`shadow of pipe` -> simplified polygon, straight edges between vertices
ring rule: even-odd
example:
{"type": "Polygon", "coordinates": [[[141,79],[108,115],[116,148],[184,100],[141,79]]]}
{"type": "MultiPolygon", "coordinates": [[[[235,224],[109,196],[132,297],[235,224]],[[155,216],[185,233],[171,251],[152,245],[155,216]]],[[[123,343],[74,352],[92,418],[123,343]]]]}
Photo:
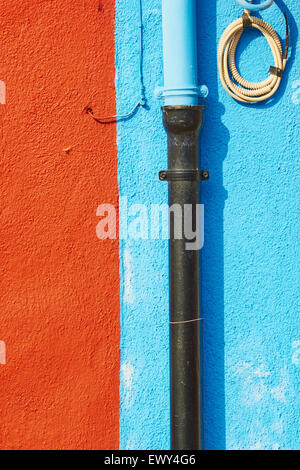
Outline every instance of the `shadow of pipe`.
{"type": "Polygon", "coordinates": [[[202,430],[203,448],[209,450],[224,450],[226,437],[225,426],[224,338],[224,251],[223,214],[225,202],[227,195],[223,185],[223,163],[227,154],[229,138],[229,132],[222,122],[222,116],[225,111],[224,105],[219,101],[218,90],[217,46],[216,42],[217,30],[216,22],[217,14],[216,2],[200,2],[199,6],[202,14],[198,14],[199,76],[200,83],[206,83],[209,88],[209,95],[205,101],[204,123],[202,131],[202,140],[201,147],[202,159],[201,168],[208,168],[211,175],[210,180],[202,185],[202,202],[205,207],[205,243],[202,251],[201,270],[201,289],[203,326],[202,351],[202,397],[203,405],[202,430]]]}

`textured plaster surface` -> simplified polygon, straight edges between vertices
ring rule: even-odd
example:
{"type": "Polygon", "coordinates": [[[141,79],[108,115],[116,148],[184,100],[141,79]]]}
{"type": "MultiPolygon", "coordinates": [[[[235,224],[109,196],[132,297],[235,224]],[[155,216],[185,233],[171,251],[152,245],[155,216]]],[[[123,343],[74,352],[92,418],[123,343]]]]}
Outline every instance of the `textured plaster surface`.
{"type": "Polygon", "coordinates": [[[96,236],[96,209],[101,202],[117,204],[117,155],[115,126],[100,127],[82,111],[87,106],[93,106],[96,112],[115,113],[114,60],[114,0],[105,0],[99,8],[99,0],[8,1],[0,0],[0,71],[1,89],[0,118],[1,146],[0,213],[1,220],[0,327],[1,350],[0,371],[0,449],[67,449],[117,448],[119,432],[119,269],[117,241],[99,241],[96,236]]]}
{"type": "MultiPolygon", "coordinates": [[[[120,240],[121,290],[121,394],[120,445],[121,449],[163,449],[169,447],[169,362],[168,331],[168,241],[135,240],[120,240]]],[[[135,204],[145,204],[149,210],[151,202],[159,204],[167,201],[167,187],[158,181],[158,171],[167,165],[167,157],[165,148],[166,140],[162,127],[159,103],[154,97],[154,89],[162,83],[161,68],[161,16],[160,1],[144,2],[143,20],[144,24],[144,73],[149,110],[140,109],[132,119],[118,123],[118,155],[120,196],[127,196],[128,208],[135,204]]],[[[118,112],[122,113],[132,108],[139,98],[138,19],[138,1],[127,2],[123,0],[116,0],[116,80],[118,112]]],[[[125,210],[121,208],[121,220],[125,210]]],[[[129,224],[134,219],[129,217],[129,224]]]]}
{"type": "MultiPolygon", "coordinates": [[[[202,255],[202,315],[204,319],[203,383],[204,393],[204,444],[206,449],[299,449],[299,369],[300,337],[297,298],[299,294],[299,250],[297,246],[299,205],[298,201],[300,80],[298,37],[299,16],[297,2],[289,0],[285,3],[291,27],[291,50],[289,63],[281,88],[272,102],[258,106],[244,106],[235,102],[224,92],[217,78],[217,42],[226,26],[242,13],[235,1],[204,2],[199,3],[199,82],[209,86],[202,137],[202,167],[210,170],[211,180],[203,185],[202,201],[205,205],[205,244],[202,255]]],[[[124,449],[167,449],[169,445],[169,420],[168,251],[167,242],[125,240],[120,243],[121,271],[121,395],[120,446],[124,449]]],[[[128,197],[128,204],[167,202],[167,187],[158,181],[157,172],[167,167],[166,136],[162,126],[159,104],[154,97],[154,89],[162,83],[161,4],[159,0],[144,2],[144,73],[149,110],[141,110],[130,120],[118,124],[119,178],[120,194],[128,197]]],[[[129,109],[138,99],[137,14],[138,1],[116,0],[116,77],[118,112],[129,109]]],[[[263,79],[272,61],[266,42],[252,31],[241,44],[238,53],[239,67],[245,76],[253,80],[263,79]]],[[[278,7],[283,7],[283,1],[262,14],[284,37],[284,21],[278,7]]]]}

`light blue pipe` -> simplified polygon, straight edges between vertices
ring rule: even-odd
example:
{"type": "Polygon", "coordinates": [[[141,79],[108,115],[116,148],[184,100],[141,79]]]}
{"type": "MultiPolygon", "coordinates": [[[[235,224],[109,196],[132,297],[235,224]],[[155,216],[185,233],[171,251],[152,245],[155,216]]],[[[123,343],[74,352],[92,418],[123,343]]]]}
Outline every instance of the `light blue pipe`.
{"type": "Polygon", "coordinates": [[[259,11],[264,10],[268,8],[273,4],[274,0],[267,0],[259,4],[252,4],[252,0],[236,0],[242,7],[251,11],[259,11]]]}
{"type": "Polygon", "coordinates": [[[199,90],[197,80],[197,25],[196,27],[197,15],[196,0],[162,0],[163,41],[164,65],[164,86],[163,97],[165,105],[198,105],[199,90]]]}

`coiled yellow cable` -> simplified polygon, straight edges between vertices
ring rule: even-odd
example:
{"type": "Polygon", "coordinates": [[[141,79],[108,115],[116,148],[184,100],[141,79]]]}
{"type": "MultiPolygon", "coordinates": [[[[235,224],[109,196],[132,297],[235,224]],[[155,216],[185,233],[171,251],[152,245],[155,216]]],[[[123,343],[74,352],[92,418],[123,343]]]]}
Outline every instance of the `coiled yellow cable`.
{"type": "Polygon", "coordinates": [[[279,88],[281,81],[283,72],[286,66],[289,46],[289,30],[287,17],[285,13],[286,27],[286,47],[283,55],[281,42],[279,37],[275,30],[265,21],[255,16],[251,16],[249,10],[244,10],[243,16],[235,21],[226,28],[221,38],[218,49],[218,65],[220,80],[225,90],[235,99],[241,102],[248,103],[254,103],[263,101],[269,99],[279,88]],[[236,49],[245,27],[252,27],[258,29],[265,37],[271,49],[274,59],[274,65],[270,69],[270,76],[262,82],[250,82],[242,78],[237,69],[235,61],[236,49]]]}

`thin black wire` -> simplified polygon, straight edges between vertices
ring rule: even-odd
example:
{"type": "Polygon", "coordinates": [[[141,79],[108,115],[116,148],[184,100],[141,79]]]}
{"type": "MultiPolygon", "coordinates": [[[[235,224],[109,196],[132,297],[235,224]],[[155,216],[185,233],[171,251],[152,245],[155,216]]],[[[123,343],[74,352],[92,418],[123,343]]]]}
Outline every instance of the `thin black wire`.
{"type": "Polygon", "coordinates": [[[136,105],[129,112],[125,114],[115,115],[111,116],[101,117],[94,116],[92,108],[87,108],[87,113],[96,121],[102,123],[109,123],[118,121],[128,119],[134,115],[136,111],[139,107],[145,107],[146,103],[145,92],[145,88],[143,78],[143,33],[142,4],[142,0],[139,0],[139,61],[140,83],[140,98],[136,105]]]}

